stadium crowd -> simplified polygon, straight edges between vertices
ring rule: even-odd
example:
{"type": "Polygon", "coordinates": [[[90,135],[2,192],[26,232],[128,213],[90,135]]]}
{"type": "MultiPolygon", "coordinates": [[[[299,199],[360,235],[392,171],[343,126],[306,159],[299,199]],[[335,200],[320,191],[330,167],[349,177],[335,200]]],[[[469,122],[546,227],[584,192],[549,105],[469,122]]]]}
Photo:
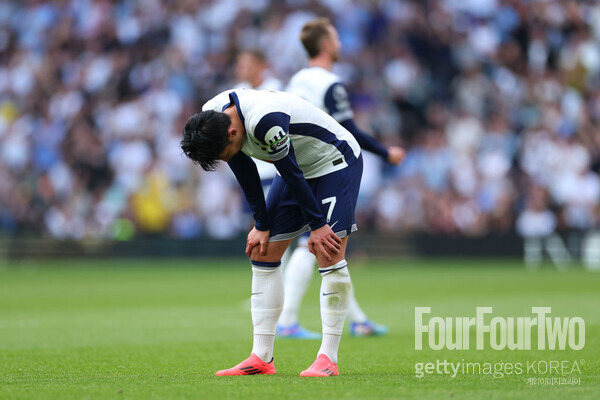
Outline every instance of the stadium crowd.
{"type": "Polygon", "coordinates": [[[480,235],[517,229],[523,235],[545,235],[557,229],[583,230],[597,227],[600,220],[600,4],[595,1],[553,0],[378,0],[219,0],[25,0],[0,3],[0,232],[43,232],[60,239],[127,237],[132,225],[141,233],[165,233],[186,239],[204,235],[225,239],[247,231],[250,219],[233,176],[225,166],[216,173],[204,173],[182,155],[179,145],[183,124],[207,99],[237,83],[234,75],[235,55],[245,48],[265,51],[273,75],[285,81],[307,62],[297,35],[302,25],[316,16],[327,16],[336,24],[343,45],[342,58],[334,70],[346,80],[358,124],[384,143],[406,146],[407,160],[398,167],[382,165],[375,156],[367,156],[359,209],[359,227],[387,232],[428,232],[436,234],[480,235]]]}

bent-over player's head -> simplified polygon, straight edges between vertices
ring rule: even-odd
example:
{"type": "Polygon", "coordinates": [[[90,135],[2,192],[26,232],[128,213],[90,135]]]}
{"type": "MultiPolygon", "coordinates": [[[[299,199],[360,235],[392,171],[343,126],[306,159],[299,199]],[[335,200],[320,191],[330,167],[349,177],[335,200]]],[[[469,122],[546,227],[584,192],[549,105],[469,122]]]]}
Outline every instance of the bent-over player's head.
{"type": "Polygon", "coordinates": [[[314,58],[323,54],[327,54],[334,62],[339,60],[339,53],[341,45],[339,39],[337,31],[328,18],[319,18],[306,23],[301,30],[300,39],[310,58],[314,58]]]}
{"type": "Polygon", "coordinates": [[[222,154],[230,142],[228,136],[228,130],[231,124],[231,119],[227,114],[210,110],[198,113],[189,118],[184,127],[183,134],[183,138],[180,143],[182,149],[186,156],[198,164],[206,171],[215,171],[222,154]]]}

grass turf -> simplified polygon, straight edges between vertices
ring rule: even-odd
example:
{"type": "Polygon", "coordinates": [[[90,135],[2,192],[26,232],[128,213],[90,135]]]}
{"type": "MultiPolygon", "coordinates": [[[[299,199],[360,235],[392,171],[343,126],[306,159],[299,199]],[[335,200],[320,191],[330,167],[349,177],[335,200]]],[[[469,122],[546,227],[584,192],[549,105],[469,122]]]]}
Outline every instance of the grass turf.
{"type": "MultiPolygon", "coordinates": [[[[547,269],[533,273],[524,270],[519,262],[486,260],[463,262],[455,260],[423,261],[351,261],[351,272],[359,301],[371,318],[390,327],[386,337],[360,339],[343,336],[339,357],[341,376],[327,379],[298,378],[298,373],[313,362],[319,343],[314,341],[277,340],[275,345],[277,376],[214,377],[215,370],[233,366],[250,354],[252,329],[248,302],[251,273],[245,260],[145,261],[114,261],[28,262],[0,269],[0,399],[167,399],[224,399],[273,398],[281,399],[396,398],[484,398],[488,399],[513,398],[534,399],[597,398],[600,391],[600,311],[600,274],[576,269],[564,272],[547,269]],[[492,350],[440,351],[414,349],[414,306],[430,306],[435,316],[474,316],[476,306],[493,306],[495,316],[531,316],[531,306],[552,306],[552,316],[584,317],[586,324],[586,345],[582,351],[496,351],[492,350]],[[581,377],[581,385],[529,385],[527,378],[560,376],[528,373],[497,378],[487,375],[459,375],[454,378],[438,374],[415,377],[415,363],[439,360],[486,363],[564,360],[577,361],[582,371],[566,377],[581,377]]],[[[320,279],[315,276],[301,310],[301,322],[307,327],[319,331],[317,291],[320,279]]]]}

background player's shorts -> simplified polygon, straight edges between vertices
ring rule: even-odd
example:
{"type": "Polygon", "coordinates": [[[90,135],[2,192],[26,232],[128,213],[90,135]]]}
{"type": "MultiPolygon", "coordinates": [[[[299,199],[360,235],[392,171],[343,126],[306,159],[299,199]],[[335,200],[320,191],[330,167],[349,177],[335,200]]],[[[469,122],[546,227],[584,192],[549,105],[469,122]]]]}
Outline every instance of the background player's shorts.
{"type": "MultiPolygon", "coordinates": [[[[362,174],[363,164],[361,155],[357,160],[343,169],[321,177],[306,180],[322,208],[322,211],[333,231],[342,238],[357,230],[354,215],[362,174]]],[[[271,223],[270,237],[269,241],[279,241],[291,239],[302,234],[310,229],[303,216],[297,202],[285,181],[277,174],[267,196],[267,210],[271,223]]]]}

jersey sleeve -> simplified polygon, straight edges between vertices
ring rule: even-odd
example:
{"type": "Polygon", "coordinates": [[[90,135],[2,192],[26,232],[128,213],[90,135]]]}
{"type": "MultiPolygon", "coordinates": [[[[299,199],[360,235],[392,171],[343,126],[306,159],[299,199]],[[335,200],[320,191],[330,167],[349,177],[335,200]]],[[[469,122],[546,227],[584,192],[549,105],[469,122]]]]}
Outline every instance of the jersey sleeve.
{"type": "Polygon", "coordinates": [[[305,179],[303,174],[298,165],[295,157],[292,145],[290,144],[288,155],[273,163],[300,206],[300,210],[306,223],[308,223],[311,229],[314,230],[324,226],[327,222],[323,214],[317,199],[305,179]]]}
{"type": "Polygon", "coordinates": [[[361,148],[377,155],[384,159],[384,161],[387,161],[389,156],[387,149],[382,145],[375,139],[364,132],[357,126],[352,118],[341,122],[341,125],[353,135],[359,144],[361,148]]]}
{"type": "Polygon", "coordinates": [[[269,230],[269,224],[268,215],[266,209],[264,194],[256,165],[249,156],[240,151],[227,163],[229,165],[241,187],[253,213],[256,230],[263,231],[269,230]]]}
{"type": "Polygon", "coordinates": [[[332,116],[336,121],[341,122],[353,118],[353,114],[350,103],[348,93],[344,85],[340,82],[336,82],[329,87],[325,94],[324,103],[327,110],[328,114],[332,116]]]}
{"type": "Polygon", "coordinates": [[[266,158],[273,162],[278,171],[297,201],[304,219],[313,230],[325,225],[326,221],[319,204],[296,161],[289,133],[290,115],[281,111],[264,114],[255,126],[249,138],[254,141],[263,151],[266,158]]]}
{"type": "Polygon", "coordinates": [[[387,149],[373,138],[358,128],[353,119],[353,115],[345,86],[338,82],[330,86],[325,95],[325,104],[329,114],[353,135],[361,147],[363,149],[378,155],[387,161],[388,155],[387,149]]]}
{"type": "Polygon", "coordinates": [[[290,147],[289,129],[290,117],[288,114],[281,112],[272,112],[263,116],[254,128],[254,133],[253,138],[265,153],[269,160],[274,162],[280,160],[288,155],[290,147]]]}

